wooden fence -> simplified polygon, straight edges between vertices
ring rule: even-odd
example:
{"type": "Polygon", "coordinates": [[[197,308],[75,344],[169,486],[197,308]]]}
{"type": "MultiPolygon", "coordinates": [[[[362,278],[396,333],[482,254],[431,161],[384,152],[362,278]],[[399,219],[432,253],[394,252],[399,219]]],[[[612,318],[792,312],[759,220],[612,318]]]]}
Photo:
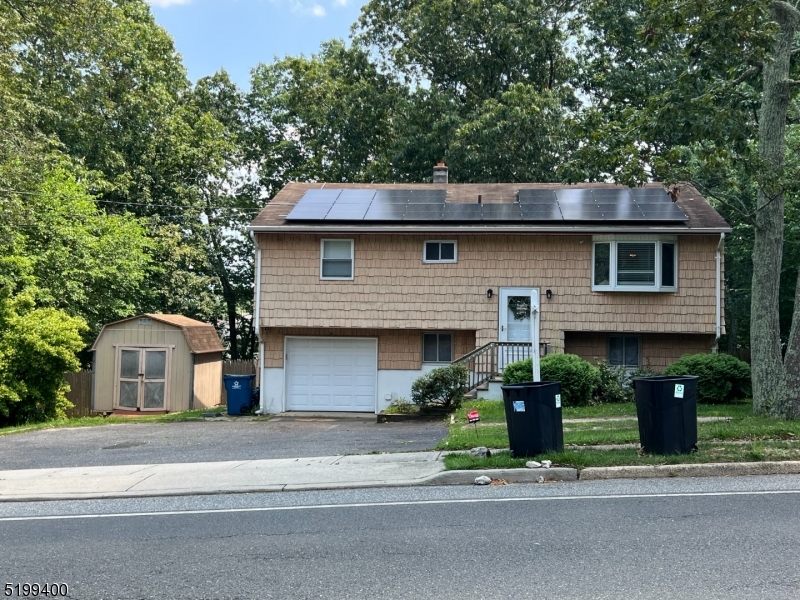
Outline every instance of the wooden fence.
{"type": "Polygon", "coordinates": [[[67,410],[67,417],[71,418],[89,416],[91,415],[91,398],[92,372],[87,370],[82,371],[66,373],[64,378],[71,388],[66,396],[68,400],[74,404],[73,408],[67,410]]]}

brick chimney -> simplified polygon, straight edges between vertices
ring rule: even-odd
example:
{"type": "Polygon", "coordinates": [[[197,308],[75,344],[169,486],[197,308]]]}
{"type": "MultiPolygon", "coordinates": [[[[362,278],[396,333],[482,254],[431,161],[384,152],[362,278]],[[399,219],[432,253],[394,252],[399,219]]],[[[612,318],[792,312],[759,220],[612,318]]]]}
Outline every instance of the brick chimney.
{"type": "Polygon", "coordinates": [[[440,162],[435,166],[433,168],[433,183],[448,183],[448,169],[444,162],[440,162]]]}

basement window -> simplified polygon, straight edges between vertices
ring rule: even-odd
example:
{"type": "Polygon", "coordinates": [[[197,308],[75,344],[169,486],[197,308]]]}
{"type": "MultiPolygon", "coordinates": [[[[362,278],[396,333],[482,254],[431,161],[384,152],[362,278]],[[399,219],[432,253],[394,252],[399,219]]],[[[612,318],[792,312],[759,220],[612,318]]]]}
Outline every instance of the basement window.
{"type": "Polygon", "coordinates": [[[629,369],[637,369],[640,365],[640,340],[639,336],[609,336],[608,364],[612,366],[622,366],[629,369]]]}
{"type": "Polygon", "coordinates": [[[433,362],[450,363],[453,358],[453,333],[427,332],[423,334],[423,361],[428,363],[433,362]]]}

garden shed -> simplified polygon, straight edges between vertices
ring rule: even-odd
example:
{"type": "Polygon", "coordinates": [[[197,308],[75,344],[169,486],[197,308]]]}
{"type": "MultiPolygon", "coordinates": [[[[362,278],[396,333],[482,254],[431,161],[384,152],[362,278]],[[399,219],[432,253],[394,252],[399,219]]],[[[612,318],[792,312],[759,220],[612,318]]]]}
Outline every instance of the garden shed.
{"type": "Polygon", "coordinates": [[[92,410],[96,412],[128,411],[155,412],[174,412],[215,406],[221,403],[221,388],[223,347],[214,326],[180,315],[158,314],[145,314],[104,325],[91,350],[93,354],[92,410]]]}

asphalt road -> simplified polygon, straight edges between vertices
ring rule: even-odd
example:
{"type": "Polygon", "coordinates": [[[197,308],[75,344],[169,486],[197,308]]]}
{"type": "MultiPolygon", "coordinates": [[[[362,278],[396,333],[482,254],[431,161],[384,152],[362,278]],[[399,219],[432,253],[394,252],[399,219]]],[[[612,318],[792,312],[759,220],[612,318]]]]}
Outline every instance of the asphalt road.
{"type": "Polygon", "coordinates": [[[378,452],[402,452],[432,449],[447,433],[446,424],[435,422],[377,424],[374,418],[303,418],[278,418],[267,421],[228,421],[210,420],[205,422],[112,424],[94,427],[52,429],[0,437],[0,470],[141,464],[155,464],[309,457],[378,452]]]}
{"type": "Polygon", "coordinates": [[[522,486],[417,488],[103,501],[0,504],[0,544],[5,582],[65,582],[72,598],[369,598],[448,598],[727,599],[796,599],[800,588],[797,550],[800,545],[800,476],[588,482],[522,486]]]}

